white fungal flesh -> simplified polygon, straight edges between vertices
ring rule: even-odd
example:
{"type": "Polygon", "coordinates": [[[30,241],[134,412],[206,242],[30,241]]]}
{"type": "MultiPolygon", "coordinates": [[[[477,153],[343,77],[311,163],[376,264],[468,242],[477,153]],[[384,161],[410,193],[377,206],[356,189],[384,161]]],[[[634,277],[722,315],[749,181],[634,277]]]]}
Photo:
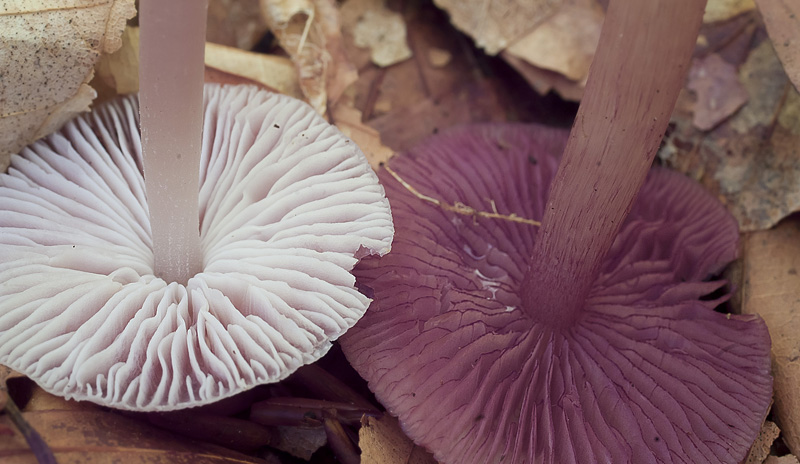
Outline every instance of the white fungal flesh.
{"type": "Polygon", "coordinates": [[[13,158],[9,172],[0,177],[0,362],[22,372],[54,394],[131,410],[167,410],[209,403],[260,384],[281,380],[298,368],[323,356],[334,341],[362,316],[370,300],[355,289],[351,269],[364,253],[388,253],[393,233],[390,210],[382,188],[357,146],[301,102],[248,87],[207,86],[199,201],[204,269],[184,286],[154,277],[149,221],[141,171],[141,150],[136,99],[130,97],[70,122],[60,132],[32,145],[13,158]]]}

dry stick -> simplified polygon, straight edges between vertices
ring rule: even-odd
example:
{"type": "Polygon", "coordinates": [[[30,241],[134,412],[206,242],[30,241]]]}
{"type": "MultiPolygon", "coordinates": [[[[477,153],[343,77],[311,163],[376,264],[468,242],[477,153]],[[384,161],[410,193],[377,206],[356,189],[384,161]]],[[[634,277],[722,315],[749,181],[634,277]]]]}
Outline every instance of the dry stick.
{"type": "Polygon", "coordinates": [[[169,282],[185,283],[202,268],[202,255],[199,234],[198,192],[203,110],[204,55],[206,20],[208,0],[141,0],[140,5],[141,38],[140,43],[140,107],[145,183],[153,242],[155,275],[169,282]]]}
{"type": "Polygon", "coordinates": [[[705,0],[611,0],[582,101],[565,152],[554,180],[523,288],[523,310],[535,319],[554,326],[564,326],[574,321],[624,220],[628,214],[655,156],[686,75],[703,15],[705,0]]]}

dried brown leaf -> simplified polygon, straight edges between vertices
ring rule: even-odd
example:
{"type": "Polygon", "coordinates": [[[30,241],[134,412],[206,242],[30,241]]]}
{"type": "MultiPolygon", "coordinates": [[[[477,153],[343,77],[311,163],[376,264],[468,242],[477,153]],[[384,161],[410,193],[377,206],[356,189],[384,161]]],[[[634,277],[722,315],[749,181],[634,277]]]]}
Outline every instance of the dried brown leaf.
{"type": "Polygon", "coordinates": [[[797,90],[800,90],[800,1],[794,0],[755,0],[760,12],[766,25],[767,31],[772,41],[779,58],[783,65],[785,71],[797,90]]]}
{"type": "Polygon", "coordinates": [[[362,464],[433,464],[437,462],[430,453],[423,448],[417,446],[404,434],[395,418],[386,413],[382,418],[378,419],[369,416],[362,421],[362,426],[359,432],[359,444],[362,452],[361,456],[362,464]]]}
{"type": "Polygon", "coordinates": [[[793,216],[771,230],[755,232],[748,236],[744,245],[743,302],[742,309],[744,313],[758,314],[765,320],[772,339],[772,352],[774,384],[774,411],[777,416],[777,422],[783,432],[784,440],[796,455],[800,450],[800,337],[800,271],[800,220],[793,216]]]}
{"type": "MultiPolygon", "coordinates": [[[[219,447],[179,438],[142,422],[124,417],[118,413],[102,411],[51,411],[24,412],[25,419],[44,438],[60,464],[76,464],[90,462],[103,462],[192,464],[259,463],[263,461],[219,447]]],[[[7,427],[13,431],[13,436],[0,438],[0,460],[5,464],[19,464],[36,462],[23,436],[11,425],[8,416],[0,416],[0,427],[7,427]]]]}
{"type": "Polygon", "coordinates": [[[361,111],[345,104],[336,104],[331,111],[331,117],[332,121],[343,133],[354,141],[362,150],[373,169],[377,170],[381,164],[387,161],[394,153],[391,149],[382,144],[379,132],[363,123],[361,111]]]}
{"type": "Polygon", "coordinates": [[[96,93],[87,85],[92,77],[95,64],[102,53],[111,53],[119,48],[126,20],[135,14],[133,0],[13,0],[0,3],[0,51],[0,68],[2,75],[0,82],[0,167],[4,170],[8,162],[8,155],[16,152],[29,143],[52,132],[77,113],[87,110],[96,93]]]}
{"type": "Polygon", "coordinates": [[[266,32],[267,28],[263,18],[260,14],[260,7],[259,0],[209,0],[206,38],[208,42],[234,47],[244,50],[251,50],[266,32]]]}

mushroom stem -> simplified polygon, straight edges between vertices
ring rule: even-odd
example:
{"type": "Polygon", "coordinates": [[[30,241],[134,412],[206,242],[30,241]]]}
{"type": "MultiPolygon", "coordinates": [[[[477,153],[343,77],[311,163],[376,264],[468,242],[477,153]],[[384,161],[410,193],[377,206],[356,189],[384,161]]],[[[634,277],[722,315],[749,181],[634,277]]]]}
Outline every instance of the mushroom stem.
{"type": "Polygon", "coordinates": [[[558,171],[552,185],[543,220],[522,289],[522,307],[532,318],[553,326],[565,326],[575,321],[602,264],[646,177],[665,131],[687,71],[703,16],[705,0],[668,0],[634,1],[611,0],[596,54],[591,67],[585,93],[558,171]]]}
{"type": "Polygon", "coordinates": [[[208,0],[141,0],[140,5],[141,40],[140,45],[140,114],[145,182],[153,244],[155,275],[169,282],[184,283],[203,268],[199,231],[198,196],[199,186],[199,169],[203,115],[204,53],[208,0]]]}

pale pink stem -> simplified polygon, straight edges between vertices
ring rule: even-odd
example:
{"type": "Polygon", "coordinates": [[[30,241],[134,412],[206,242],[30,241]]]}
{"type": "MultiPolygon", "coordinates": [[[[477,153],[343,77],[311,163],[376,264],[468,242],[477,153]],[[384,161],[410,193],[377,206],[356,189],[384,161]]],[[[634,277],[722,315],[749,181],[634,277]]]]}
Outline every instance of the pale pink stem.
{"type": "Polygon", "coordinates": [[[198,196],[199,168],[203,114],[203,82],[207,0],[141,0],[139,18],[141,28],[140,51],[140,109],[146,190],[152,231],[155,275],[169,282],[187,283],[188,279],[201,270],[203,265],[199,234],[198,196]]]}
{"type": "Polygon", "coordinates": [[[542,227],[538,235],[522,291],[524,310],[534,318],[552,326],[566,326],[575,320],[599,271],[604,258],[628,213],[653,161],[686,75],[704,11],[705,0],[611,0],[583,98],[560,166],[552,185],[542,227]]]}

